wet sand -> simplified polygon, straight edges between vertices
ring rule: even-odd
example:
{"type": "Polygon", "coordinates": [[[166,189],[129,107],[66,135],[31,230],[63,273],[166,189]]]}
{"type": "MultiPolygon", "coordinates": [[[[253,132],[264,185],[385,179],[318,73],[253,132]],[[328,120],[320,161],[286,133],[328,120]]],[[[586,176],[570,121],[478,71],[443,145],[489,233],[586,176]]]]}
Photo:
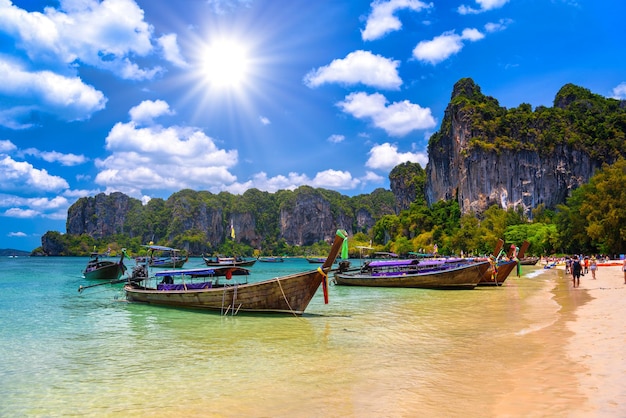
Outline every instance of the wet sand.
{"type": "MultiPolygon", "coordinates": [[[[592,280],[590,273],[581,278],[580,288],[573,288],[570,276],[565,274],[564,267],[546,271],[551,276],[547,282],[551,284],[546,296],[559,306],[555,321],[547,326],[529,333],[521,338],[517,356],[521,361],[507,360],[507,370],[490,415],[500,417],[626,417],[626,355],[626,328],[622,320],[626,315],[626,287],[620,266],[600,267],[596,274],[596,280],[592,280]]],[[[546,305],[548,300],[538,300],[534,303],[546,305]]]]}
{"type": "Polygon", "coordinates": [[[568,328],[574,333],[567,346],[567,352],[572,360],[584,368],[576,373],[584,401],[580,408],[572,412],[572,416],[584,416],[611,417],[626,416],[626,326],[623,321],[626,316],[626,287],[621,266],[598,267],[596,274],[596,281],[592,279],[590,272],[581,278],[580,287],[571,291],[585,292],[594,299],[575,309],[576,320],[568,323],[568,328]]]}

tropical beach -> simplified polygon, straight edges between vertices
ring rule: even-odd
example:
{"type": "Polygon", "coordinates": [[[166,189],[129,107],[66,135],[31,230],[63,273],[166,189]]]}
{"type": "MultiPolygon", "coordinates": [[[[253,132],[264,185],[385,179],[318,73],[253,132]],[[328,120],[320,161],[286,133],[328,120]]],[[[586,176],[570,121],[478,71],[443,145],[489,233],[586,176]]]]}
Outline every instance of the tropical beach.
{"type": "MultiPolygon", "coordinates": [[[[320,289],[302,317],[244,314],[223,316],[213,313],[159,307],[125,301],[120,286],[102,286],[79,293],[76,288],[90,282],[79,276],[86,259],[78,257],[40,258],[27,257],[0,261],[4,273],[0,285],[0,351],[16,355],[0,365],[0,416],[55,416],[78,415],[100,416],[305,417],[406,417],[410,416],[517,417],[609,417],[626,415],[623,402],[626,372],[623,351],[626,334],[622,323],[626,289],[619,266],[599,268],[596,282],[587,274],[576,289],[562,268],[522,267],[520,278],[513,273],[501,287],[486,287],[469,290],[448,290],[330,287],[330,304],[325,305],[320,289]],[[24,291],[24,277],[28,277],[28,291],[24,291]]],[[[286,259],[283,263],[259,263],[252,274],[259,280],[311,268],[305,260],[286,259]]],[[[189,259],[192,266],[203,263],[203,259],[189,259]]]]}

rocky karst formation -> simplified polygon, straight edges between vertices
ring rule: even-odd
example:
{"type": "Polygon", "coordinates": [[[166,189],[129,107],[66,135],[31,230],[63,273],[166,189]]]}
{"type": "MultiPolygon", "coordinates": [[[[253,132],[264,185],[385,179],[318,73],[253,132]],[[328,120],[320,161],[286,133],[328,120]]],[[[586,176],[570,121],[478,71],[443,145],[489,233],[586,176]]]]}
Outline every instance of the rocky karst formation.
{"type": "Polygon", "coordinates": [[[579,87],[567,85],[557,94],[554,108],[539,108],[533,112],[528,104],[509,111],[499,106],[497,100],[483,95],[479,87],[470,79],[462,79],[454,87],[450,103],[445,112],[440,131],[432,136],[428,147],[429,161],[427,165],[426,200],[430,204],[443,199],[457,199],[463,213],[471,211],[479,213],[495,203],[504,208],[522,208],[529,216],[531,210],[541,204],[551,209],[565,201],[571,190],[586,182],[603,163],[611,163],[626,152],[623,138],[626,119],[620,111],[625,103],[612,99],[605,99],[579,87]],[[608,133],[603,137],[595,137],[599,119],[608,133]],[[613,122],[611,108],[617,111],[617,122],[613,122]]]}

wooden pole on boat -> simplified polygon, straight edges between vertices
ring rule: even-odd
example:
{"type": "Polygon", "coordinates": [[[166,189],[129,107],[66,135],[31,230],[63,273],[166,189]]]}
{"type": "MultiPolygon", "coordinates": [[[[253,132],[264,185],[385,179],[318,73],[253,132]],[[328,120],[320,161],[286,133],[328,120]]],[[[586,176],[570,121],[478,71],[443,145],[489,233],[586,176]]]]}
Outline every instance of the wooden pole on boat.
{"type": "Polygon", "coordinates": [[[86,286],[79,286],[78,291],[80,294],[85,289],[100,286],[109,284],[109,285],[122,283],[127,281],[129,279],[125,278],[120,278],[122,279],[118,279],[100,283],[86,286]]]}
{"type": "Polygon", "coordinates": [[[528,248],[530,244],[529,242],[525,240],[522,244],[522,245],[517,256],[517,276],[520,277],[521,275],[521,264],[520,260],[525,256],[525,253],[528,248]]]}
{"type": "Polygon", "coordinates": [[[325,304],[328,304],[328,274],[341,248],[345,248],[345,252],[347,257],[347,239],[348,235],[345,230],[337,230],[335,238],[332,246],[328,256],[324,262],[322,266],[317,269],[318,274],[322,275],[322,284],[324,295],[324,300],[325,304]]]}

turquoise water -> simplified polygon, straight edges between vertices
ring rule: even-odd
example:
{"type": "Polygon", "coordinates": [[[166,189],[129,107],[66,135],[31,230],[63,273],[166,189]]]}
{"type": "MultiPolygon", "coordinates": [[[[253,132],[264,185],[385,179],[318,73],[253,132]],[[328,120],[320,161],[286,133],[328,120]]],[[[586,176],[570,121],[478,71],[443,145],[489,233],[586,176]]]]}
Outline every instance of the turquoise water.
{"type": "MultiPolygon", "coordinates": [[[[92,284],[80,276],[88,258],[32,258],[0,259],[0,352],[4,353],[0,368],[0,416],[284,416],[481,416],[492,411],[502,393],[513,387],[508,368],[523,367],[524,358],[531,358],[544,349],[534,335],[556,323],[564,311],[554,294],[555,272],[524,267],[522,278],[510,277],[503,287],[455,291],[330,287],[330,304],[324,305],[320,289],[303,317],[264,315],[221,316],[217,313],[198,312],[126,303],[120,285],[106,285],[78,292],[78,286],[92,284]]],[[[288,259],[283,263],[258,263],[250,269],[255,280],[316,268],[304,260],[288,259]]],[[[202,259],[191,259],[185,267],[201,267],[202,259]]]]}

